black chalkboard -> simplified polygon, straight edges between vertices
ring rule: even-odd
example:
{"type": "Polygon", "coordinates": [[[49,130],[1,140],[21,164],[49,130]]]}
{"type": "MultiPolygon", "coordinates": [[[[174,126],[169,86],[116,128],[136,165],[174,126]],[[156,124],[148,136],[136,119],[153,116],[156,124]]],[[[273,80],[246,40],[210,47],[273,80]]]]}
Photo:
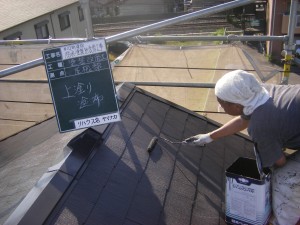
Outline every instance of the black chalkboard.
{"type": "Polygon", "coordinates": [[[98,40],[87,41],[55,48],[47,49],[43,50],[43,56],[54,106],[59,129],[62,132],[85,128],[112,122],[120,121],[120,116],[118,104],[116,97],[116,93],[106,47],[105,39],[96,39],[98,40]]]}

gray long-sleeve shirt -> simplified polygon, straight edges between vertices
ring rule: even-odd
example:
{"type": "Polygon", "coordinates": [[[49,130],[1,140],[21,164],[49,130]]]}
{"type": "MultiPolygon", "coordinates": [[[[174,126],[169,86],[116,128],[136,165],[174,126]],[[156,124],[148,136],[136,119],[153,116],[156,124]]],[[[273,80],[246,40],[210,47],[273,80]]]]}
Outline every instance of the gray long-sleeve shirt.
{"type": "Polygon", "coordinates": [[[264,84],[264,86],[270,93],[270,99],[264,104],[255,109],[251,116],[248,127],[248,132],[254,142],[256,143],[263,166],[264,167],[271,167],[276,161],[282,157],[283,153],[282,149],[285,148],[296,149],[300,149],[300,85],[274,85],[264,84]]]}

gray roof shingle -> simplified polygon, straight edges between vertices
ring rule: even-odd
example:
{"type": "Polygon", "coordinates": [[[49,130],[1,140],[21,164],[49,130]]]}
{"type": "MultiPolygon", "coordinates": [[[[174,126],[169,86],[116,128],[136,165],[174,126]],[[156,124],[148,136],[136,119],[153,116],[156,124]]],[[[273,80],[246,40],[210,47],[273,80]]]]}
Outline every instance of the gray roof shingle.
{"type": "MultiPolygon", "coordinates": [[[[37,210],[47,211],[44,224],[65,224],[130,225],[205,224],[225,224],[224,217],[225,169],[240,156],[253,157],[252,144],[245,136],[236,135],[216,141],[204,147],[194,147],[169,143],[159,138],[158,142],[151,153],[146,152],[152,137],[164,137],[173,141],[181,140],[194,134],[207,132],[216,129],[219,125],[199,115],[135,87],[131,87],[124,84],[122,88],[127,96],[121,107],[122,121],[107,126],[99,133],[98,128],[85,130],[85,134],[68,143],[74,150],[57,172],[72,178],[66,190],[62,189],[58,203],[53,208],[49,207],[45,209],[38,206],[37,210]]],[[[45,192],[37,198],[46,201],[50,196],[45,192]]],[[[39,212],[32,212],[24,215],[29,217],[39,212]]],[[[33,218],[32,224],[36,224],[33,218]]],[[[21,219],[21,224],[25,224],[21,219]]]]}

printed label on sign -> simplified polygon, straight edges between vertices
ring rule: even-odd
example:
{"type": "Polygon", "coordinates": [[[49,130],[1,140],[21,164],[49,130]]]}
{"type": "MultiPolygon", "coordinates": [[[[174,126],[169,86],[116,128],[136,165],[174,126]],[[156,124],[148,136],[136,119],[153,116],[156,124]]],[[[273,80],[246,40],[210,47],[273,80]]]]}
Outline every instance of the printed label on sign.
{"type": "Polygon", "coordinates": [[[76,129],[85,128],[87,127],[99,125],[108,123],[120,121],[120,115],[116,113],[115,114],[111,114],[103,116],[99,116],[90,118],[83,119],[74,121],[74,122],[76,129]]]}
{"type": "Polygon", "coordinates": [[[73,58],[90,55],[102,52],[107,50],[106,49],[105,42],[100,40],[95,41],[83,42],[71,45],[65,46],[61,48],[62,58],[64,60],[68,59],[73,58]]]}

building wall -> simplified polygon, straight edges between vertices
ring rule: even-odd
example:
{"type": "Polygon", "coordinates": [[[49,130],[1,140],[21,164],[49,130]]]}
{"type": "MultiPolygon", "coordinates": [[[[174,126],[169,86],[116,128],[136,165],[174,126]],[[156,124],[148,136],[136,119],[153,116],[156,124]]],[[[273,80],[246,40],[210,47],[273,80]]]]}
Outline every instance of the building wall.
{"type": "MultiPolygon", "coordinates": [[[[280,1],[276,0],[270,0],[269,3],[268,13],[269,17],[268,26],[268,31],[267,35],[279,35],[278,32],[279,32],[278,27],[281,27],[280,14],[281,16],[280,4],[281,6],[280,1]],[[279,22],[280,24],[280,25],[278,24],[279,22]]],[[[269,55],[277,55],[277,54],[282,48],[282,42],[274,41],[270,42],[267,42],[267,51],[269,55]]]]}
{"type": "Polygon", "coordinates": [[[145,0],[127,0],[125,3],[120,5],[120,16],[142,15],[147,14],[158,14],[167,12],[165,8],[165,5],[163,0],[151,0],[153,1],[145,0]]]}
{"type": "Polygon", "coordinates": [[[95,1],[91,1],[91,10],[93,18],[101,18],[122,17],[135,16],[146,15],[161,14],[166,13],[170,11],[170,6],[172,10],[174,3],[169,0],[151,0],[153,1],[145,0],[130,0],[108,1],[102,1],[98,2],[94,0],[95,1]]]}
{"type": "Polygon", "coordinates": [[[47,25],[48,27],[49,35],[53,38],[69,38],[86,37],[85,24],[86,26],[86,20],[81,21],[79,20],[78,9],[79,3],[77,3],[60,9],[48,14],[39,17],[23,23],[17,26],[11,28],[0,33],[0,39],[2,39],[18,32],[22,32],[21,39],[36,39],[37,37],[35,29],[35,25],[43,22],[44,21],[48,21],[47,25]],[[66,30],[61,30],[58,16],[63,13],[69,11],[69,17],[71,26],[65,29],[66,30]]]}
{"type": "MultiPolygon", "coordinates": [[[[268,17],[268,22],[267,20],[268,27],[268,31],[267,35],[273,36],[271,35],[279,36],[286,35],[285,29],[286,30],[288,25],[288,21],[284,20],[283,19],[284,15],[290,10],[289,7],[290,0],[269,0],[268,17]]],[[[282,58],[281,53],[283,49],[283,42],[279,41],[274,41],[270,42],[267,42],[267,51],[269,55],[271,55],[274,60],[279,60],[282,58]]]]}

